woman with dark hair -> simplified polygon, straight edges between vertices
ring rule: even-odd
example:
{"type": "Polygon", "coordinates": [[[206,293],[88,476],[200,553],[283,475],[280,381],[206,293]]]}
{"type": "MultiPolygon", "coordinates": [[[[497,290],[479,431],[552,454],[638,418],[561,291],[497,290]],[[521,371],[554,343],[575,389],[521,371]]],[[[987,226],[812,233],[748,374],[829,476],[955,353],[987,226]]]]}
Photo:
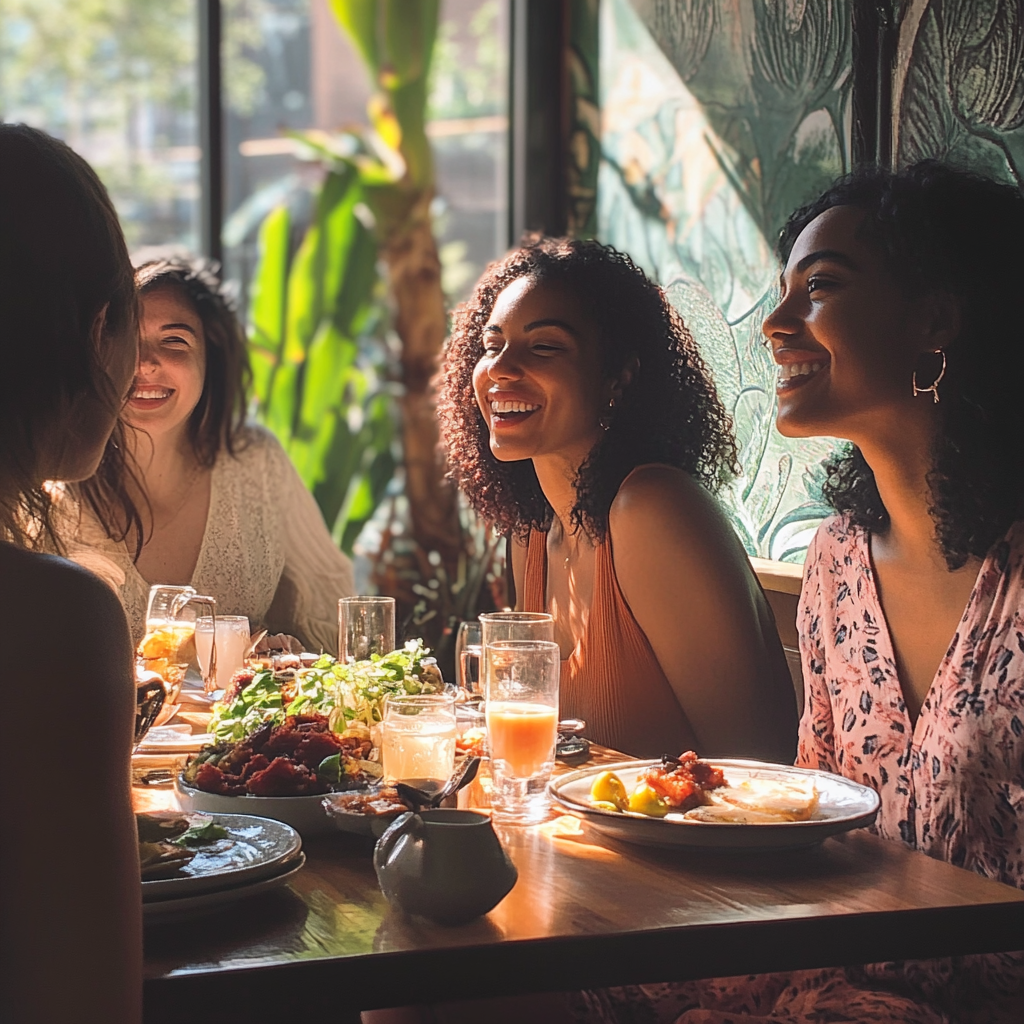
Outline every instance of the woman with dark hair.
{"type": "MultiPolygon", "coordinates": [[[[0,1019],[11,1021],[108,1021],[123,1024],[140,1020],[142,942],[139,867],[129,776],[134,714],[131,648],[123,610],[107,587],[76,565],[43,551],[61,550],[49,481],[80,481],[95,474],[129,388],[137,352],[137,311],[131,266],[115,213],[103,186],[86,163],[61,142],[23,125],[0,124],[0,344],[6,384],[0,423],[0,620],[33,662],[20,690],[9,674],[5,704],[12,709],[28,699],[38,712],[30,725],[10,710],[0,750],[0,802],[7,831],[0,847],[0,1019]],[[63,800],[71,767],[88,770],[89,784],[72,800],[63,800]]],[[[129,521],[133,513],[118,500],[117,449],[112,449],[94,513],[129,521]]]]}
{"type": "Polygon", "coordinates": [[[535,238],[488,268],[469,302],[456,311],[446,352],[438,410],[452,474],[478,513],[512,539],[512,568],[520,609],[554,613],[556,639],[562,648],[561,714],[586,719],[593,740],[639,757],[676,754],[690,747],[708,755],[748,755],[782,762],[793,759],[796,721],[794,694],[769,608],[739,543],[712,495],[735,467],[735,449],[726,415],[690,334],[663,294],[626,255],[592,241],[535,238]]]}
{"type": "MultiPolygon", "coordinates": [[[[253,630],[264,625],[274,634],[293,636],[307,649],[337,650],[337,598],[353,593],[352,564],[330,538],[318,508],[277,440],[265,428],[245,422],[249,369],[244,332],[214,273],[201,262],[171,258],[147,262],[136,271],[142,310],[141,354],[134,387],[123,413],[139,474],[136,504],[146,512],[143,532],[112,536],[93,515],[84,514],[71,555],[112,583],[122,598],[135,641],[142,637],[150,584],[189,584],[216,599],[219,613],[246,615],[253,630]]],[[[83,491],[91,499],[98,481],[90,481],[83,491]]]]}
{"type": "MultiPolygon", "coordinates": [[[[778,427],[787,437],[834,436],[850,442],[829,463],[825,495],[837,514],[821,525],[808,553],[798,615],[806,696],[797,764],[845,775],[878,790],[882,804],[874,830],[883,837],[1013,886],[1024,887],[1024,455],[1024,405],[1017,390],[1024,377],[1024,336],[1015,304],[1024,278],[1024,196],[1016,189],[926,161],[898,174],[869,171],[848,176],[791,218],[781,237],[782,295],[763,327],[778,366],[778,427]]],[[[923,1024],[1024,1021],[1024,953],[885,964],[591,994],[606,1021],[633,1020],[637,1002],[651,1003],[654,1020],[698,1024],[843,1020],[923,1024]]]]}

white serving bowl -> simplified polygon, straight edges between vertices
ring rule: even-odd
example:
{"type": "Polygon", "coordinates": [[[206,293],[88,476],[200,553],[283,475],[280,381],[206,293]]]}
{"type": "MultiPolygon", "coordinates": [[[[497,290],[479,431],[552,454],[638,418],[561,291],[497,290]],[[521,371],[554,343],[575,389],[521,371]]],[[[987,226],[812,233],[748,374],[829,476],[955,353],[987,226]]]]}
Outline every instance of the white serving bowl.
{"type": "Polygon", "coordinates": [[[324,794],[297,796],[265,797],[248,794],[240,796],[227,796],[205,792],[187,784],[180,775],[175,777],[174,786],[182,810],[197,811],[212,813],[244,814],[273,819],[290,825],[304,838],[337,832],[337,826],[322,805],[324,794]]]}

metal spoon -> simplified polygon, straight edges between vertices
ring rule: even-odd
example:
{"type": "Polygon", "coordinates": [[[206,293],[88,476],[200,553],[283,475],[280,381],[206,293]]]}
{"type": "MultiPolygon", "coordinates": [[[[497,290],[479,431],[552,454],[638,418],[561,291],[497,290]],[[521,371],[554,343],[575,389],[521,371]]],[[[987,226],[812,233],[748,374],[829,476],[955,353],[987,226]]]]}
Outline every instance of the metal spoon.
{"type": "Polygon", "coordinates": [[[435,794],[431,795],[417,788],[401,782],[396,783],[396,790],[402,799],[413,806],[415,810],[426,809],[434,809],[440,806],[443,801],[456,793],[470,783],[476,776],[482,758],[473,757],[465,760],[447,781],[443,788],[435,794]]]}

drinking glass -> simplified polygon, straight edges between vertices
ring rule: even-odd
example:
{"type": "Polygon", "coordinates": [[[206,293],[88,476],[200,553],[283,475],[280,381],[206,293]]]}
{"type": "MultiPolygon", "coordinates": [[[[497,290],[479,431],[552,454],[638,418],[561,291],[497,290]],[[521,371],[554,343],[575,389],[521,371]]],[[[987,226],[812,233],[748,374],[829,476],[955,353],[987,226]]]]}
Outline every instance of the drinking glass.
{"type": "Polygon", "coordinates": [[[216,670],[214,674],[217,689],[227,689],[235,672],[244,667],[246,653],[250,644],[250,625],[247,617],[234,615],[218,615],[216,619],[206,616],[197,617],[195,624],[195,644],[198,663],[204,678],[212,671],[211,664],[212,648],[216,646],[216,670]]]}
{"type": "MultiPolygon", "coordinates": [[[[215,601],[212,597],[200,595],[190,586],[154,585],[150,588],[146,619],[146,633],[137,647],[136,674],[146,671],[157,673],[165,682],[169,702],[173,703],[180,691],[186,669],[195,655],[196,606],[206,609],[211,617],[216,618],[215,601]]],[[[204,673],[204,686],[208,691],[216,688],[214,677],[216,654],[214,650],[208,673],[204,673]]]]}
{"type": "Polygon", "coordinates": [[[486,717],[492,777],[491,805],[495,819],[513,824],[528,824],[545,820],[549,807],[546,789],[553,768],[557,735],[560,653],[557,643],[544,640],[495,640],[484,647],[486,690],[486,717]]]}
{"type": "MultiPolygon", "coordinates": [[[[547,613],[507,611],[480,614],[479,618],[481,629],[481,649],[485,649],[490,643],[501,640],[527,640],[554,641],[553,616],[547,613]]],[[[480,667],[481,689],[486,693],[486,663],[480,667]]]]}
{"type": "Polygon", "coordinates": [[[395,650],[395,600],[389,597],[347,597],[339,599],[339,660],[343,662],[369,659],[372,653],[382,656],[395,650]]]}
{"type": "Polygon", "coordinates": [[[386,701],[382,732],[382,764],[386,781],[407,783],[427,793],[438,793],[453,772],[456,740],[456,724],[454,694],[391,695],[386,701]]]}
{"type": "Polygon", "coordinates": [[[470,693],[480,693],[480,679],[479,662],[481,651],[481,626],[479,622],[467,621],[460,624],[457,634],[455,646],[456,685],[470,693]]]}

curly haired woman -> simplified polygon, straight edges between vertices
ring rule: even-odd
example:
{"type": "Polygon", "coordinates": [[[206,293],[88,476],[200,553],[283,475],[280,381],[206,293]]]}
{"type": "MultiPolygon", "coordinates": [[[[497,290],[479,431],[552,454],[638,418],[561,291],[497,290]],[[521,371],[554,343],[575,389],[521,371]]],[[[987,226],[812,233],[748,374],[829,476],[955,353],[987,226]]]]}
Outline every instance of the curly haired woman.
{"type": "Polygon", "coordinates": [[[691,335],[660,289],[624,254],[592,241],[536,238],[487,268],[470,301],[457,310],[445,357],[439,408],[451,473],[478,513],[512,538],[513,574],[521,610],[551,611],[562,652],[561,713],[585,719],[592,739],[635,756],[657,756],[692,748],[708,755],[742,755],[791,762],[795,745],[796,713],[793,690],[769,608],[731,526],[712,495],[735,467],[735,451],[728,420],[691,335]]]}

